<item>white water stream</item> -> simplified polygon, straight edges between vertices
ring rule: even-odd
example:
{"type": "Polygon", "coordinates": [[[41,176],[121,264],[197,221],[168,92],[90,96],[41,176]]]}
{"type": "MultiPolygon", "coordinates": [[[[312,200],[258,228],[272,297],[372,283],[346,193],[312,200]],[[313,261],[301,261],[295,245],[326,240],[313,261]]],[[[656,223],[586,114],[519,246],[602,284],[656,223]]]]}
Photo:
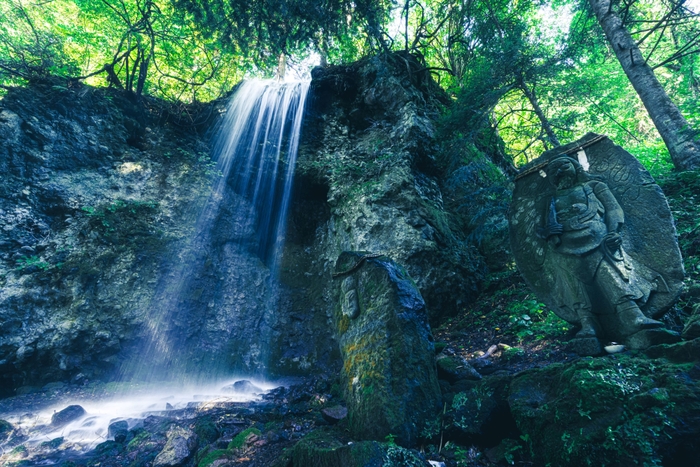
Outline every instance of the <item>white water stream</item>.
{"type": "MultiPolygon", "coordinates": [[[[214,149],[218,163],[217,167],[223,173],[212,195],[220,200],[228,182],[236,192],[249,199],[255,210],[257,236],[259,240],[258,255],[276,272],[285,232],[285,225],[289,204],[304,107],[310,82],[278,83],[274,81],[244,81],[229,104],[219,137],[214,149]]],[[[203,216],[206,220],[211,216],[203,216]]]]}
{"type": "Polygon", "coordinates": [[[197,386],[169,386],[158,385],[146,386],[96,400],[91,398],[64,401],[35,410],[27,408],[3,415],[3,419],[22,429],[28,438],[21,444],[32,449],[57,438],[63,438],[62,449],[70,449],[76,452],[87,452],[98,444],[110,439],[108,429],[110,424],[121,420],[128,421],[128,430],[143,425],[144,419],[150,415],[165,416],[181,409],[193,409],[202,410],[225,403],[260,400],[260,395],[277,386],[266,381],[256,380],[250,381],[261,390],[254,392],[233,392],[227,389],[236,379],[197,386]],[[52,416],[70,405],[79,405],[85,409],[85,415],[63,426],[52,427],[52,416]]]}

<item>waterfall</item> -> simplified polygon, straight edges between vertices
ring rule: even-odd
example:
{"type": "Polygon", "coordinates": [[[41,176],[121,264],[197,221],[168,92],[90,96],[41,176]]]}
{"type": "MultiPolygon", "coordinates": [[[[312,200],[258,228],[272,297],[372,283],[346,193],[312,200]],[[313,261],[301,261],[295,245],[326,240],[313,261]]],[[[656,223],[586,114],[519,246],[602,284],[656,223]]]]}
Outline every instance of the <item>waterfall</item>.
{"type": "Polygon", "coordinates": [[[259,256],[264,259],[274,274],[278,268],[280,250],[284,236],[285,223],[290,197],[303,113],[309,82],[287,83],[277,83],[269,81],[244,81],[230,103],[214,149],[218,162],[218,167],[223,175],[214,191],[214,196],[220,200],[227,181],[235,191],[251,202],[256,217],[255,228],[259,242],[257,250],[259,256]]]}
{"type": "Polygon", "coordinates": [[[242,82],[229,102],[213,147],[212,157],[216,162],[217,177],[213,184],[208,200],[200,213],[189,244],[172,263],[157,286],[147,321],[147,333],[143,347],[121,367],[121,380],[125,382],[138,381],[203,382],[231,375],[232,367],[245,376],[252,371],[263,374],[265,364],[265,350],[268,346],[271,321],[277,304],[277,281],[302,120],[309,82],[280,83],[272,81],[251,80],[242,82]],[[219,273],[215,283],[212,262],[216,262],[219,273]]]}

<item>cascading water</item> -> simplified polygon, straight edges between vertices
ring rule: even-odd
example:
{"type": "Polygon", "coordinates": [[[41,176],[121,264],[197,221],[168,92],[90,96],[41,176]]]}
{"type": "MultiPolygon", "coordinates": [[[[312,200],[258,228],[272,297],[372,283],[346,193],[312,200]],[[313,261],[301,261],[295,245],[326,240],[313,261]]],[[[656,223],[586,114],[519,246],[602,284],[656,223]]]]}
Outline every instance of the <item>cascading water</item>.
{"type": "MultiPolygon", "coordinates": [[[[250,400],[255,394],[224,390],[226,385],[242,377],[251,378],[251,368],[258,370],[254,384],[263,390],[273,387],[263,379],[266,344],[271,327],[266,323],[275,312],[277,293],[277,278],[303,113],[309,82],[281,83],[270,81],[245,81],[239,87],[228,106],[214,148],[218,176],[186,247],[169,265],[170,270],[159,283],[148,316],[148,329],[143,347],[121,367],[123,393],[102,402],[77,401],[87,409],[88,415],[59,430],[61,437],[70,432],[74,442],[86,449],[105,439],[108,422],[128,418],[130,427],[147,414],[171,408],[183,408],[209,400],[250,400]],[[212,256],[216,256],[235,281],[222,277],[215,287],[206,281],[212,256]],[[219,310],[191,296],[205,295],[221,298],[219,310]],[[221,344],[231,333],[228,328],[237,328],[237,336],[246,336],[235,345],[221,344]],[[256,303],[243,306],[237,304],[252,290],[257,290],[256,303]],[[209,318],[217,313],[224,313],[217,321],[209,318]],[[235,349],[245,349],[239,356],[235,349]]],[[[50,407],[30,422],[36,426],[38,417],[50,419],[52,412],[63,407],[50,407]]],[[[36,443],[48,438],[45,430],[38,435],[36,443]]],[[[20,414],[18,420],[9,419],[20,426],[24,423],[20,414]]]]}
{"type": "Polygon", "coordinates": [[[215,151],[218,155],[219,167],[223,175],[213,194],[219,200],[227,180],[237,193],[250,200],[254,208],[255,224],[258,239],[257,252],[276,275],[284,233],[285,221],[289,203],[304,106],[310,82],[302,82],[291,84],[279,84],[261,81],[246,81],[240,87],[230,104],[215,151]]]}

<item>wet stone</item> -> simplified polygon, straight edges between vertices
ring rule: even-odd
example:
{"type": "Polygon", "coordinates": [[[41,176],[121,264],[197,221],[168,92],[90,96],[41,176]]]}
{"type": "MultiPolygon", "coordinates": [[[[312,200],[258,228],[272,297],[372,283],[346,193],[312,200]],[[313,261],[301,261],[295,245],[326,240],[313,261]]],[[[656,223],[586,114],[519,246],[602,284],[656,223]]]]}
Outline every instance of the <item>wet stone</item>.
{"type": "Polygon", "coordinates": [[[693,312],[686,322],[683,330],[682,335],[683,339],[689,340],[694,339],[700,337],[700,304],[696,304],[693,308],[693,312]]]}
{"type": "Polygon", "coordinates": [[[645,349],[654,345],[678,343],[681,340],[679,334],[666,329],[647,329],[634,334],[627,339],[627,343],[630,349],[635,350],[640,350],[645,349]]]}
{"type": "Polygon", "coordinates": [[[86,412],[82,406],[78,405],[70,405],[64,409],[54,414],[51,419],[51,427],[61,427],[66,425],[84,416],[86,412]]]}
{"type": "Polygon", "coordinates": [[[119,443],[123,443],[126,439],[128,434],[128,422],[125,420],[121,420],[110,423],[108,430],[108,437],[119,443]]]}
{"type": "Polygon", "coordinates": [[[167,435],[167,441],[165,446],[161,452],[157,455],[153,463],[153,467],[172,467],[180,465],[189,458],[196,446],[196,435],[190,430],[180,427],[173,426],[169,429],[167,435]]]}
{"type": "Polygon", "coordinates": [[[335,406],[322,409],[321,412],[323,419],[329,423],[334,424],[347,417],[348,411],[346,407],[340,406],[335,406]]]}
{"type": "Polygon", "coordinates": [[[452,383],[461,380],[480,380],[482,377],[474,368],[470,363],[463,358],[458,356],[440,355],[436,359],[438,377],[452,383]]]}
{"type": "Polygon", "coordinates": [[[260,394],[264,392],[264,390],[247,380],[239,380],[230,385],[223,387],[221,390],[226,393],[249,394],[260,394]]]}

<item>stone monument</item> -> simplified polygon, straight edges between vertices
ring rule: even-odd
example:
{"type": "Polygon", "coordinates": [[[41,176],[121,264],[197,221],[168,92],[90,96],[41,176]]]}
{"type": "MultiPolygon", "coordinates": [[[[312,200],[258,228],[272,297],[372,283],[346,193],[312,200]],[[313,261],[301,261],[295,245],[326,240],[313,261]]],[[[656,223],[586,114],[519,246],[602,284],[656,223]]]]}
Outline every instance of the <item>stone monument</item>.
{"type": "Polygon", "coordinates": [[[590,133],[578,141],[549,151],[525,166],[516,177],[509,221],[512,250],[523,277],[541,300],[560,317],[580,328],[572,342],[573,350],[584,355],[601,354],[604,345],[611,342],[621,343],[632,349],[642,349],[654,344],[676,342],[680,337],[665,329],[659,319],[676,301],[681,289],[684,273],[673,220],[665,197],[650,175],[635,158],[604,136],[590,133]]]}
{"type": "Polygon", "coordinates": [[[399,444],[410,446],[416,443],[424,426],[435,418],[442,406],[435,361],[435,353],[425,303],[415,284],[402,267],[385,256],[358,252],[343,252],[337,260],[335,273],[337,298],[334,315],[334,323],[343,363],[342,375],[343,389],[348,411],[348,428],[355,438],[384,441],[386,436],[393,435],[399,444]]]}

